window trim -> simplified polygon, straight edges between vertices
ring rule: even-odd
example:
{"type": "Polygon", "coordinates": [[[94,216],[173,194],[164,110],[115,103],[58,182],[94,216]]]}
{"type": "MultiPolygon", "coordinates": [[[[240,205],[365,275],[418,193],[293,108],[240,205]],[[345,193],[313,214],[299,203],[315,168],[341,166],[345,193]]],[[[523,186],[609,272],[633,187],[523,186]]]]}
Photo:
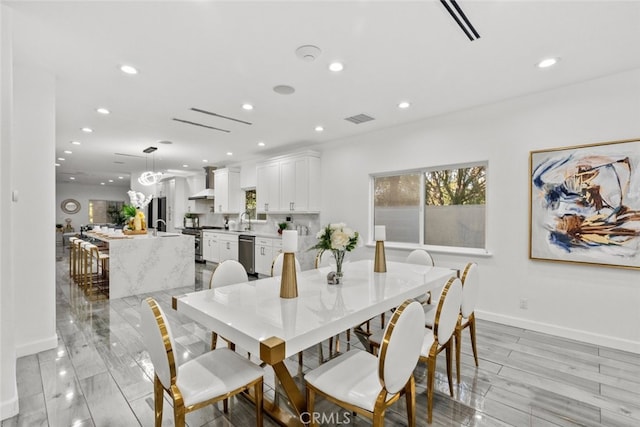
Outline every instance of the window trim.
{"type": "Polygon", "coordinates": [[[376,178],[401,175],[409,175],[418,173],[422,175],[420,182],[420,202],[419,213],[420,217],[419,226],[419,243],[409,243],[385,241],[385,248],[410,250],[417,249],[424,249],[434,253],[469,255],[489,257],[493,254],[488,248],[489,238],[488,217],[489,183],[489,164],[488,160],[457,163],[402,170],[390,171],[369,174],[369,211],[368,228],[369,234],[366,247],[375,247],[374,234],[374,221],[375,201],[374,194],[376,178]],[[485,231],[484,248],[475,248],[451,246],[428,245],[424,243],[425,187],[425,174],[428,172],[454,168],[456,169],[473,167],[482,165],[485,169],[485,179],[487,183],[485,190],[485,231]]]}

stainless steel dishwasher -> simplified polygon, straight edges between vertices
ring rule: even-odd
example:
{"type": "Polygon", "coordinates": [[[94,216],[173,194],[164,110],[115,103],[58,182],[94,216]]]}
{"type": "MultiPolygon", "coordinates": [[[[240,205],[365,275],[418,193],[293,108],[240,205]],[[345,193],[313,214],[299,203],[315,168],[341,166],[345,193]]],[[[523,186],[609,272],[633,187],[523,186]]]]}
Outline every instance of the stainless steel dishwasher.
{"type": "Polygon", "coordinates": [[[255,236],[249,235],[240,235],[239,238],[238,254],[238,258],[239,262],[243,265],[248,274],[255,275],[255,236]]]}

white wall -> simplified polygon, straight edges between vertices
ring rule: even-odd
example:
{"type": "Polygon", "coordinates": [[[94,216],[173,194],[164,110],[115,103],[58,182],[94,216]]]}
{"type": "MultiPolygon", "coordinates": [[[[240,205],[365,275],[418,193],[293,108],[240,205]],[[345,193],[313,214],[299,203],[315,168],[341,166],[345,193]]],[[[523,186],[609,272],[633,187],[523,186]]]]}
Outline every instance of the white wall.
{"type": "Polygon", "coordinates": [[[19,201],[13,205],[11,227],[21,237],[13,241],[13,279],[16,309],[14,326],[17,357],[34,353],[57,346],[55,307],[55,194],[55,77],[47,72],[25,64],[18,66],[14,65],[14,83],[13,130],[11,160],[12,188],[19,191],[19,201]]]}
{"type": "Polygon", "coordinates": [[[130,202],[127,192],[129,188],[128,183],[121,185],[86,185],[74,183],[57,183],[56,188],[56,199],[55,203],[56,223],[66,225],[65,221],[66,217],[72,219],[71,225],[78,231],[80,226],[88,224],[89,220],[89,200],[104,200],[130,202]],[[61,202],[66,199],[75,199],[80,203],[81,207],[80,211],[75,214],[70,214],[64,213],[61,209],[61,202]]]}
{"type": "MultiPolygon", "coordinates": [[[[12,244],[13,235],[11,226],[2,226],[0,230],[0,419],[8,418],[18,413],[18,399],[16,379],[16,359],[14,325],[14,290],[12,278],[13,265],[12,244]]],[[[11,142],[12,116],[12,55],[10,10],[5,5],[0,5],[0,224],[10,224],[12,216],[11,187],[11,142]]]]}
{"type": "MultiPolygon", "coordinates": [[[[638,271],[569,264],[558,264],[528,260],[528,157],[531,150],[635,138],[640,138],[640,69],[558,89],[337,141],[322,149],[322,223],[343,221],[368,236],[369,194],[369,174],[422,167],[481,161],[488,161],[487,242],[491,257],[434,253],[437,264],[448,266],[461,266],[470,260],[480,264],[482,287],[477,315],[483,318],[640,353],[640,283],[638,271]],[[520,298],[528,299],[529,310],[519,309],[520,298]]],[[[406,256],[406,251],[388,250],[387,258],[396,259],[406,256]]],[[[372,257],[372,249],[368,248],[353,257],[372,257]]]]}

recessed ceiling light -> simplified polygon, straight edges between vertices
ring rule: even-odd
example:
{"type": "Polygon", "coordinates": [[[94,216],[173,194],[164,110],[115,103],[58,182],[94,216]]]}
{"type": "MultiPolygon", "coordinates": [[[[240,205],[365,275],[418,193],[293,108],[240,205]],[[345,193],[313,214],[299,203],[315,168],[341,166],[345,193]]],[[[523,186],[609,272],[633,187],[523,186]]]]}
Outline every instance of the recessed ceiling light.
{"type": "Polygon", "coordinates": [[[264,147],[265,145],[265,143],[261,141],[259,143],[258,141],[258,146],[264,147]]]}
{"type": "Polygon", "coordinates": [[[71,180],[75,180],[75,177],[72,176],[68,178],[71,180]]]}
{"type": "Polygon", "coordinates": [[[120,68],[122,72],[126,73],[127,74],[134,75],[138,73],[138,71],[135,67],[128,65],[122,65],[120,68]]]}
{"type": "Polygon", "coordinates": [[[342,63],[338,62],[334,62],[329,65],[329,67],[330,71],[335,72],[339,72],[343,70],[344,69],[344,65],[342,63]]]}
{"type": "Polygon", "coordinates": [[[158,142],[158,143],[168,145],[170,145],[174,142],[167,140],[161,140],[159,141],[158,142]]]}
{"type": "Polygon", "coordinates": [[[556,64],[559,60],[559,58],[546,58],[542,60],[537,64],[538,68],[547,68],[552,66],[556,64]]]}
{"type": "Polygon", "coordinates": [[[185,168],[189,167],[189,165],[185,164],[183,164],[182,167],[185,168]]]}
{"type": "Polygon", "coordinates": [[[203,159],[202,162],[204,163],[208,163],[208,160],[207,159],[203,159]]]}
{"type": "Polygon", "coordinates": [[[125,178],[123,176],[119,176],[119,177],[117,178],[121,180],[125,178]]]}
{"type": "Polygon", "coordinates": [[[231,156],[234,154],[231,152],[227,152],[226,154],[227,156],[231,156]]]}
{"type": "Polygon", "coordinates": [[[110,110],[109,110],[105,108],[99,107],[101,108],[97,108],[96,110],[98,113],[106,115],[110,114],[110,110]]]}
{"type": "Polygon", "coordinates": [[[92,133],[93,131],[93,129],[88,127],[83,127],[81,130],[86,133],[92,133]]]}
{"type": "Polygon", "coordinates": [[[109,179],[108,182],[112,183],[115,182],[111,179],[109,179]]]}
{"type": "Polygon", "coordinates": [[[58,167],[61,165],[59,163],[55,163],[55,166],[58,167]]]}
{"type": "Polygon", "coordinates": [[[103,182],[101,182],[100,185],[105,185],[105,183],[103,182]]]}
{"type": "Polygon", "coordinates": [[[316,132],[321,132],[325,129],[321,126],[316,126],[315,129],[316,132]]]}
{"type": "Polygon", "coordinates": [[[81,145],[81,142],[77,141],[71,141],[70,143],[74,145],[81,145]]]}
{"type": "Polygon", "coordinates": [[[398,108],[403,109],[409,108],[411,104],[409,102],[403,101],[398,104],[398,108]]]}
{"type": "Polygon", "coordinates": [[[57,160],[61,161],[65,161],[65,158],[61,157],[60,156],[57,160]]]}
{"type": "Polygon", "coordinates": [[[242,105],[242,108],[245,110],[253,110],[253,105],[246,103],[242,105]]]}
{"type": "Polygon", "coordinates": [[[68,150],[65,150],[64,153],[67,154],[72,154],[72,151],[68,150]]]}

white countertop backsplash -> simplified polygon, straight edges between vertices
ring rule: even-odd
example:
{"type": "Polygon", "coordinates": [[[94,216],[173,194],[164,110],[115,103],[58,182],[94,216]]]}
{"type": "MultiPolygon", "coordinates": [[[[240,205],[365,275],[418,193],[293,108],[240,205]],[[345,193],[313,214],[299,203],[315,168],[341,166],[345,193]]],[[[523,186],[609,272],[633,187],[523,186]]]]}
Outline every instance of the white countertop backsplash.
{"type": "MultiPolygon", "coordinates": [[[[261,221],[259,222],[251,221],[251,231],[234,231],[213,229],[202,231],[207,231],[219,233],[240,234],[252,235],[259,237],[277,239],[281,239],[282,236],[277,233],[278,223],[285,222],[287,217],[291,217],[290,229],[296,229],[297,224],[308,228],[308,235],[300,234],[298,237],[298,251],[295,256],[301,264],[303,270],[314,268],[315,260],[315,251],[308,251],[309,248],[316,244],[316,235],[320,228],[319,214],[268,214],[266,222],[261,221]]],[[[200,226],[224,227],[224,214],[207,214],[200,217],[200,226]]],[[[235,221],[240,225],[239,215],[229,215],[229,219],[235,221]]]]}

